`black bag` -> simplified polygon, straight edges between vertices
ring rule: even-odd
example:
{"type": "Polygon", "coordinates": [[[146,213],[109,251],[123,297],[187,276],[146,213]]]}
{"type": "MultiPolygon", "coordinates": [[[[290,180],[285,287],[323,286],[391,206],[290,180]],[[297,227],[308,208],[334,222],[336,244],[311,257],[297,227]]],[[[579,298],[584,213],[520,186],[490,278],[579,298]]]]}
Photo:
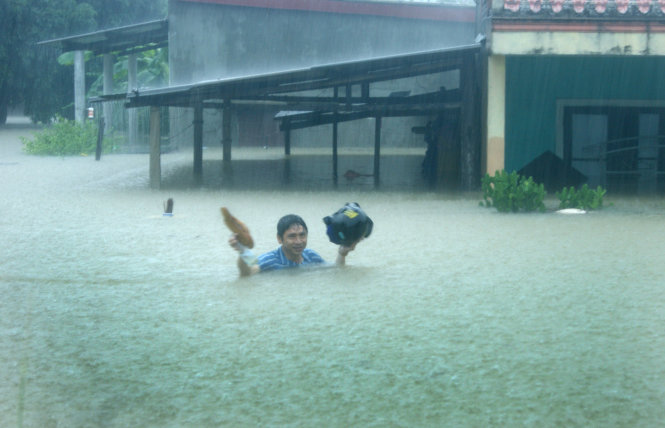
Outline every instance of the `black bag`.
{"type": "Polygon", "coordinates": [[[327,226],[326,232],[331,242],[339,245],[350,246],[362,238],[370,237],[373,227],[373,222],[360,207],[358,203],[348,203],[334,214],[324,217],[323,221],[327,226]]]}

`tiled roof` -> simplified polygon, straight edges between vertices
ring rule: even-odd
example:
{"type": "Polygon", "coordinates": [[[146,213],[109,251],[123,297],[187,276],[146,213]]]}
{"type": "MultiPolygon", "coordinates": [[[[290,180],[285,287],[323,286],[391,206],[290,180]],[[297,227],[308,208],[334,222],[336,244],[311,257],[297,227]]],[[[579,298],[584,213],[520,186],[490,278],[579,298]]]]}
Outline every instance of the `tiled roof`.
{"type": "Polygon", "coordinates": [[[665,19],[665,0],[504,0],[504,9],[499,14],[503,16],[533,15],[555,17],[616,17],[620,18],[660,17],[665,19]]]}

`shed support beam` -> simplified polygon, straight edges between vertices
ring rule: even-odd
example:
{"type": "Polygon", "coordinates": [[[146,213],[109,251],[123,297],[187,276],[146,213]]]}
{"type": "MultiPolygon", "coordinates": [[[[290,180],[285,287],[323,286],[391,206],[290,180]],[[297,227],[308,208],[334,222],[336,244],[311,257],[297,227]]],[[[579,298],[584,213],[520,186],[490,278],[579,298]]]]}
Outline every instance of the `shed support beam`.
{"type": "Polygon", "coordinates": [[[80,50],[74,52],[74,95],[75,117],[76,122],[81,123],[84,121],[85,117],[85,65],[84,52],[80,50]]]}
{"type": "Polygon", "coordinates": [[[336,186],[338,182],[338,123],[336,119],[336,113],[335,115],[335,121],[333,122],[332,139],[332,164],[333,182],[336,186]]]}
{"type": "MultiPolygon", "coordinates": [[[[127,109],[128,119],[128,139],[130,147],[138,145],[138,111],[135,109],[127,109]]],[[[128,59],[128,84],[127,88],[128,92],[138,88],[137,71],[137,54],[129,54],[128,59]]]]}
{"type": "Polygon", "coordinates": [[[224,106],[222,110],[222,135],[223,157],[223,161],[227,162],[231,162],[231,149],[232,145],[231,130],[231,123],[232,113],[230,100],[224,100],[224,106]]]}
{"type": "MultiPolygon", "coordinates": [[[[333,184],[337,187],[338,181],[338,115],[336,109],[333,114],[333,127],[332,142],[333,180],[333,184]]],[[[339,95],[339,90],[336,85],[333,90],[333,95],[335,100],[337,100],[339,95]]]]}
{"type": "Polygon", "coordinates": [[[193,156],[193,172],[195,180],[199,181],[202,177],[202,162],[203,140],[203,106],[201,101],[194,106],[194,112],[193,127],[194,133],[193,156]]]}
{"type": "Polygon", "coordinates": [[[287,120],[285,124],[286,126],[284,136],[284,145],[285,155],[290,155],[291,137],[291,131],[290,122],[287,120]]]}
{"type": "Polygon", "coordinates": [[[370,97],[370,91],[369,82],[365,82],[361,84],[361,98],[364,100],[368,100],[370,97]]]}
{"type": "Polygon", "coordinates": [[[460,179],[461,189],[467,191],[479,189],[480,184],[479,180],[480,176],[479,166],[480,162],[480,132],[479,134],[480,125],[477,108],[479,97],[478,98],[475,57],[471,56],[466,56],[463,61],[462,69],[460,75],[460,82],[462,98],[462,103],[460,109],[460,162],[461,166],[460,171],[461,175],[460,179]]]}
{"type": "Polygon", "coordinates": [[[380,151],[382,119],[379,115],[375,119],[375,130],[374,153],[374,181],[375,187],[379,187],[380,177],[380,151]]]}
{"type": "Polygon", "coordinates": [[[161,186],[161,155],[160,142],[161,138],[160,131],[160,107],[152,106],[150,110],[150,163],[149,167],[150,187],[154,189],[159,189],[161,186]]]}
{"type": "MultiPolygon", "coordinates": [[[[114,55],[107,53],[103,55],[103,94],[105,95],[112,94],[114,90],[113,87],[113,77],[114,55]]],[[[114,106],[112,102],[105,102],[103,105],[103,112],[105,127],[104,131],[106,135],[110,135],[112,126],[113,106],[114,106]]]]}

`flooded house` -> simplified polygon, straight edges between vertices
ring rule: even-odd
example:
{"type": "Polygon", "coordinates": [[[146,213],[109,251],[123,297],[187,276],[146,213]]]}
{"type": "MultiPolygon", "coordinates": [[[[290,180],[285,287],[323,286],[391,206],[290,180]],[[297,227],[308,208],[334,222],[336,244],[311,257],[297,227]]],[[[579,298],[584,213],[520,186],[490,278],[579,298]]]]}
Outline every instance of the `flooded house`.
{"type": "Polygon", "coordinates": [[[590,186],[602,185],[612,192],[649,193],[665,191],[665,47],[665,2],[645,0],[572,0],[530,1],[506,0],[487,3],[489,18],[486,25],[488,37],[487,105],[484,168],[489,173],[501,169],[534,171],[533,165],[552,184],[575,184],[585,180],[590,186]],[[551,172],[543,172],[544,165],[553,166],[551,172]]]}
{"type": "Polygon", "coordinates": [[[312,0],[308,1],[170,0],[167,19],[170,79],[168,88],[134,88],[126,95],[127,107],[169,107],[160,117],[170,124],[169,144],[194,149],[194,174],[200,174],[203,147],[224,147],[224,160],[231,161],[232,148],[255,147],[283,150],[286,157],[303,149],[319,149],[333,156],[331,170],[326,172],[335,181],[338,175],[337,155],[347,150],[367,153],[374,159],[368,169],[377,185],[380,181],[380,160],[393,150],[416,155],[420,160],[408,167],[430,184],[464,190],[477,189],[482,175],[504,169],[532,175],[550,190],[583,183],[622,193],[662,193],[665,189],[665,80],[665,3],[661,0],[553,0],[457,2],[312,0]]]}
{"type": "Polygon", "coordinates": [[[169,117],[171,130],[202,127],[183,134],[179,146],[194,141],[194,148],[224,145],[224,158],[230,161],[232,148],[260,147],[281,150],[288,156],[308,150],[319,149],[333,156],[331,170],[325,173],[335,182],[346,167],[338,164],[338,155],[351,151],[356,156],[367,155],[369,164],[360,168],[378,184],[381,180],[380,160],[396,150],[408,159],[417,158],[410,172],[420,177],[422,167],[432,183],[441,178],[458,183],[460,175],[478,176],[480,133],[461,142],[457,129],[462,121],[477,130],[479,119],[473,101],[479,99],[474,71],[480,51],[476,40],[475,7],[472,3],[343,1],[274,2],[221,0],[217,1],[170,1],[169,6],[169,52],[171,85],[168,102],[159,89],[139,93],[129,99],[129,105],[184,105],[186,109],[174,110],[169,117]],[[437,134],[448,127],[455,141],[446,141],[455,157],[447,171],[437,165],[437,138],[431,135],[433,125],[437,134]],[[468,106],[460,118],[461,88],[466,84],[471,87],[468,106]],[[473,157],[465,169],[457,167],[462,145],[473,157]]]}
{"type": "MultiPolygon", "coordinates": [[[[478,206],[479,191],[453,195],[438,187],[452,182],[457,189],[475,189],[482,176],[498,169],[532,171],[549,183],[585,182],[606,185],[614,192],[662,191],[665,71],[662,2],[616,4],[587,2],[484,2],[477,7],[434,2],[306,0],[172,0],[166,19],[51,40],[76,53],[75,84],[82,84],[84,50],[103,56],[108,83],[113,62],[129,59],[128,92],[105,85],[105,95],[93,101],[94,120],[123,118],[115,130],[142,148],[142,153],[92,157],[29,156],[21,152],[18,132],[3,151],[0,234],[7,243],[0,252],[0,366],[1,426],[49,427],[208,426],[603,427],[662,426],[665,419],[665,269],[665,198],[611,197],[612,207],[582,215],[547,213],[506,215],[478,206]],[[357,201],[373,220],[373,233],[354,250],[344,268],[329,265],[239,278],[238,258],[219,209],[226,206],[251,230],[256,255],[276,248],[275,225],[283,214],[295,212],[310,226],[306,245],[332,263],[341,249],[331,241],[325,219],[347,201],[357,201]],[[168,86],[147,88],[136,84],[136,52],[168,45],[171,72],[168,86]],[[267,175],[271,164],[292,180],[267,175]],[[313,181],[313,189],[292,186],[297,181],[313,181]],[[434,184],[422,178],[425,164],[434,184]]],[[[77,115],[91,105],[79,99],[77,115]]]]}

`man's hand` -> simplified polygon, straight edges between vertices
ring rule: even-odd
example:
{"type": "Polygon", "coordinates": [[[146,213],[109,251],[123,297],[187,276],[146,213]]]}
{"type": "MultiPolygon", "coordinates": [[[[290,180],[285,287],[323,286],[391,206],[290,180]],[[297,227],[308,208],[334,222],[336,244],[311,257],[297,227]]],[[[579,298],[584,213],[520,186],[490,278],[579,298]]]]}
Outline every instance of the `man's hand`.
{"type": "Polygon", "coordinates": [[[347,246],[341,245],[338,250],[338,255],[336,260],[336,264],[340,266],[346,265],[345,264],[345,259],[348,254],[355,249],[356,245],[364,238],[360,238],[360,239],[352,244],[353,245],[347,246]]]}
{"type": "Polygon", "coordinates": [[[243,246],[240,243],[237,238],[237,234],[232,234],[229,239],[228,241],[230,246],[237,251],[237,252],[242,253],[244,250],[243,246]]]}
{"type": "Polygon", "coordinates": [[[340,256],[347,256],[349,252],[353,251],[358,242],[356,242],[350,246],[346,246],[340,245],[338,252],[340,256]]]}
{"type": "Polygon", "coordinates": [[[239,256],[237,262],[238,268],[241,276],[249,276],[259,272],[259,267],[256,263],[256,258],[253,253],[249,249],[239,242],[237,238],[237,234],[232,234],[228,241],[230,246],[238,252],[239,256]]]}

